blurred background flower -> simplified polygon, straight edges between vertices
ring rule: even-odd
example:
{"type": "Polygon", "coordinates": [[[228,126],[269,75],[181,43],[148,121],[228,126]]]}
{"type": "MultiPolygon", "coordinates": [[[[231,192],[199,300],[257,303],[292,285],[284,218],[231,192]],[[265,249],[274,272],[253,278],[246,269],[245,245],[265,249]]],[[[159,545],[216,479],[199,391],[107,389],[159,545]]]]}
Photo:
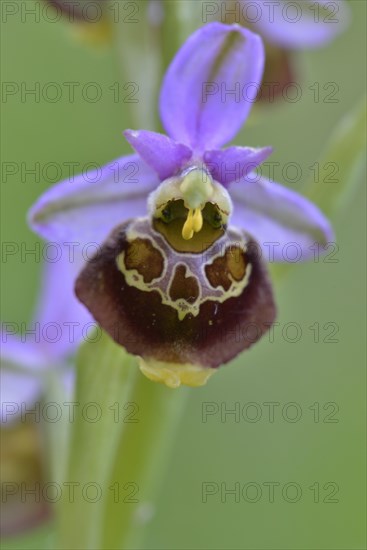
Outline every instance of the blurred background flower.
{"type": "Polygon", "coordinates": [[[74,377],[72,356],[82,340],[82,336],[91,318],[88,313],[75,298],[73,290],[74,280],[80,264],[76,261],[70,263],[67,250],[63,250],[64,260],[45,264],[41,289],[33,321],[19,333],[17,323],[5,323],[1,334],[0,372],[1,390],[1,436],[2,440],[0,460],[1,472],[2,499],[1,530],[4,535],[19,533],[36,525],[50,516],[50,507],[39,488],[50,468],[45,459],[47,451],[42,410],[49,374],[54,373],[60,393],[70,398],[73,392],[74,377]]]}
{"type": "Polygon", "coordinates": [[[58,17],[70,24],[76,38],[80,40],[95,46],[109,44],[112,40],[112,29],[110,15],[107,10],[107,6],[108,0],[42,0],[55,11],[54,18],[58,17]]]}
{"type": "MultiPolygon", "coordinates": [[[[338,0],[331,2],[327,0],[304,0],[300,3],[283,0],[276,1],[260,0],[199,0],[191,3],[190,7],[184,2],[173,0],[140,0],[116,4],[111,0],[79,0],[43,0],[63,14],[63,20],[73,24],[80,38],[85,37],[96,44],[111,41],[117,23],[121,27],[119,32],[126,33],[135,48],[139,48],[149,57],[155,58],[152,48],[160,50],[161,58],[153,62],[162,64],[161,73],[165,70],[174,50],[167,53],[167,36],[180,19],[183,29],[175,29],[179,38],[175,48],[192,32],[201,25],[213,21],[219,21],[226,24],[236,23],[251,29],[263,38],[266,50],[266,60],[263,81],[258,94],[258,101],[262,104],[273,104],[275,100],[284,98],[284,94],[292,94],[292,85],[302,82],[304,75],[304,68],[297,58],[297,52],[307,49],[316,49],[325,47],[347,29],[350,23],[351,11],[346,0],[338,0]],[[136,37],[130,37],[128,22],[141,23],[145,20],[142,28],[150,37],[148,50],[145,44],[136,37]]],[[[135,71],[131,68],[127,74],[135,71]]],[[[124,62],[129,65],[128,58],[124,62]]]]}
{"type": "Polygon", "coordinates": [[[346,30],[350,22],[350,10],[348,4],[343,0],[332,2],[325,0],[310,1],[306,0],[296,3],[283,0],[270,2],[266,0],[218,0],[214,2],[202,2],[203,20],[219,20],[226,23],[237,23],[250,28],[262,36],[266,49],[266,61],[262,86],[257,99],[263,103],[274,103],[274,99],[280,99],[292,83],[302,82],[303,76],[303,68],[297,59],[297,51],[324,47],[346,30]]]}

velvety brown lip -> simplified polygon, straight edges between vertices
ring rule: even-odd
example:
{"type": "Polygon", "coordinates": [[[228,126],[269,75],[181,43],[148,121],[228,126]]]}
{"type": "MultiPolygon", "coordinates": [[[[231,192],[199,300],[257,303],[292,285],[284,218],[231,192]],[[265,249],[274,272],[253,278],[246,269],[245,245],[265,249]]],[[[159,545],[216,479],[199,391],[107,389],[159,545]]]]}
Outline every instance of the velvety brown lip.
{"type": "MultiPolygon", "coordinates": [[[[197,316],[190,314],[179,320],[176,310],[169,305],[162,303],[161,296],[157,290],[148,292],[129,285],[116,263],[116,258],[131,246],[127,239],[127,231],[135,221],[129,221],[115,229],[103,246],[99,254],[86,265],[76,282],[76,294],[89,310],[99,324],[119,344],[125,347],[129,353],[171,363],[188,363],[215,368],[227,362],[261,338],[275,320],[276,311],[271,286],[265,266],[256,253],[257,248],[252,240],[248,241],[248,252],[238,249],[241,255],[238,276],[245,265],[245,272],[251,265],[251,275],[242,293],[237,297],[232,297],[220,302],[213,300],[204,300],[197,316]]],[[[198,256],[197,261],[212,263],[211,257],[207,259],[198,256]]],[[[226,250],[223,254],[224,270],[226,262],[226,250]]],[[[152,231],[152,242],[154,243],[154,232],[152,231]]]]}

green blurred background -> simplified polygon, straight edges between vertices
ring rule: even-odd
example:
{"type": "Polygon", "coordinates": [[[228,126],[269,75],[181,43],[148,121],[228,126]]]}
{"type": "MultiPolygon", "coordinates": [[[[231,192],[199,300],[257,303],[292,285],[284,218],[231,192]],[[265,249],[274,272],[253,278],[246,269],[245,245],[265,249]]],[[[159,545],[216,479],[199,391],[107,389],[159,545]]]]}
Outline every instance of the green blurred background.
{"type": "MultiPolygon", "coordinates": [[[[295,266],[288,276],[275,285],[280,317],[273,344],[266,336],[261,343],[215,375],[206,387],[192,390],[188,407],[180,427],[159,496],[157,513],[146,534],[145,549],[170,549],[338,549],[365,548],[365,355],[365,189],[362,184],[343,212],[334,221],[339,248],[335,263],[314,262],[295,266]],[[255,402],[262,415],[258,422],[249,422],[248,417],[256,413],[253,407],[237,423],[233,415],[222,418],[219,412],[202,421],[202,411],[207,401],[231,409],[255,402]],[[221,499],[221,482],[231,488],[238,482],[241,488],[251,481],[263,489],[259,502],[235,501],[234,495],[221,499]],[[292,504],[282,496],[281,487],[290,482],[296,482],[302,489],[302,498],[292,504]],[[302,332],[299,342],[291,343],[282,338],[283,325],[296,322],[302,332]],[[282,417],[283,405],[294,401],[303,415],[296,423],[282,417]],[[202,488],[207,481],[220,489],[203,503],[202,488]],[[338,485],[335,503],[322,502],[332,489],[324,486],[328,482],[338,485]],[[339,326],[334,343],[324,342],[332,328],[323,326],[329,322],[339,326]],[[269,502],[267,482],[278,482],[273,503],[269,502]],[[314,494],[309,487],[316,482],[320,484],[320,502],[314,502],[314,494]],[[268,402],[277,402],[274,422],[269,422],[268,402]],[[320,325],[320,341],[316,342],[311,326],[320,325]],[[320,407],[320,422],[314,419],[314,402],[320,407]],[[324,422],[328,413],[337,408],[332,422],[324,422]],[[337,404],[324,409],[327,403],[337,404]]],[[[128,125],[127,104],[114,102],[109,86],[118,81],[124,84],[115,54],[108,48],[91,48],[75,40],[67,25],[14,17],[2,25],[2,81],[28,85],[70,82],[97,82],[103,91],[101,101],[88,104],[77,91],[75,103],[70,103],[65,93],[59,102],[35,101],[30,95],[22,103],[20,93],[10,97],[2,105],[2,162],[24,163],[27,167],[55,162],[103,163],[130,151],[120,132],[128,125]]],[[[338,119],[357,104],[365,88],[366,1],[350,1],[353,14],[352,24],[346,32],[326,48],[302,53],[297,57],[299,72],[303,76],[301,101],[292,104],[283,102],[254,117],[235,140],[237,144],[256,146],[272,144],[276,150],[271,160],[281,163],[296,162],[302,167],[302,179],[292,185],[298,190],[312,174],[309,167],[318,160],[338,119]],[[323,103],[322,85],[334,81],[339,87],[336,103],[323,103]],[[316,104],[309,86],[320,82],[321,100],[316,104]]],[[[34,247],[37,239],[28,229],[25,218],[28,207],[52,182],[52,168],[48,183],[29,174],[23,182],[20,173],[2,179],[1,231],[3,241],[34,247]]],[[[30,319],[38,285],[41,264],[32,257],[17,254],[2,263],[2,320],[19,323],[30,319]]],[[[38,547],[45,531],[41,529],[30,539],[7,541],[3,548],[38,547]]],[[[282,181],[281,171],[276,171],[277,178],[282,181]]],[[[290,417],[296,409],[288,408],[290,417]]],[[[66,166],[61,177],[67,177],[66,166]]],[[[255,493],[249,489],[249,500],[255,493]]]]}

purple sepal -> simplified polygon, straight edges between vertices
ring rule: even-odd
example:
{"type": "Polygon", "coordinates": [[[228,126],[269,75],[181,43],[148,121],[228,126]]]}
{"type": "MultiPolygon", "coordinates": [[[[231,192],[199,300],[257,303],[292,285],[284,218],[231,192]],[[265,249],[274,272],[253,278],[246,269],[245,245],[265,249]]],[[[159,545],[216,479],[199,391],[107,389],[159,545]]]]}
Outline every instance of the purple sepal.
{"type": "Polygon", "coordinates": [[[272,262],[291,262],[308,260],[313,257],[316,243],[324,246],[335,239],[331,225],[323,213],[310,201],[299,194],[279,184],[268,180],[255,174],[238,184],[234,184],[228,189],[235,206],[231,224],[244,229],[253,235],[262,248],[266,260],[272,262]]]}
{"type": "Polygon", "coordinates": [[[159,178],[136,154],[119,158],[90,173],[78,175],[72,180],[66,180],[48,190],[38,199],[29,212],[28,221],[33,230],[47,240],[66,243],[74,242],[80,247],[90,244],[101,244],[113,228],[127,218],[141,216],[146,214],[147,195],[159,184],[159,178]]]}

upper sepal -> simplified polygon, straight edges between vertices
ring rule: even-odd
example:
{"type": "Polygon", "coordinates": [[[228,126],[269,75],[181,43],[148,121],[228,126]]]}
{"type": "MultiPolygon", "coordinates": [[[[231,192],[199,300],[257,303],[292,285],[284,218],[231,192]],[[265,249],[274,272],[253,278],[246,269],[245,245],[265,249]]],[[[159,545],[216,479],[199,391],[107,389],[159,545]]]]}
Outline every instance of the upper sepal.
{"type": "Polygon", "coordinates": [[[265,57],[263,43],[259,36],[238,25],[230,25],[214,22],[206,25],[191,35],[175,56],[165,75],[160,95],[160,111],[163,124],[168,134],[171,138],[188,146],[198,152],[202,152],[206,149],[215,149],[230,141],[242,126],[248,115],[261,84],[265,57]]]}

